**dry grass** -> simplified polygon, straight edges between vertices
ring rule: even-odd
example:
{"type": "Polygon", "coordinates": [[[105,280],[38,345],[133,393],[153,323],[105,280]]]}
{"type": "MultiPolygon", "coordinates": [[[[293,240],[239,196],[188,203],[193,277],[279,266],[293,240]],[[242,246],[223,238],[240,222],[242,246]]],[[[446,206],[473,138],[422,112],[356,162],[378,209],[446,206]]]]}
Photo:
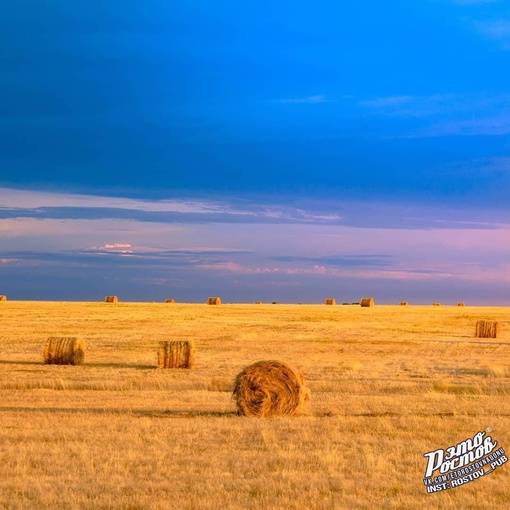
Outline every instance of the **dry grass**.
{"type": "Polygon", "coordinates": [[[302,414],[305,403],[310,397],[310,391],[305,387],[303,376],[292,365],[274,360],[269,361],[259,361],[243,369],[237,376],[234,383],[233,396],[237,406],[238,415],[260,417],[302,414]]]}
{"type": "Polygon", "coordinates": [[[0,509],[208,509],[371,509],[376,508],[507,509],[509,465],[504,465],[489,476],[444,493],[427,495],[422,480],[425,469],[425,452],[455,444],[490,426],[501,447],[510,450],[510,352],[509,309],[501,308],[413,306],[406,308],[379,305],[367,313],[358,306],[288,305],[225,305],[213,310],[204,305],[149,303],[120,303],[114,308],[98,303],[7,302],[3,304],[0,337],[0,509]],[[310,416],[247,419],[236,416],[236,405],[231,396],[236,373],[259,359],[279,359],[296,367],[311,389],[310,416]],[[193,370],[157,370],[153,339],[169,337],[193,340],[200,354],[193,370]],[[87,344],[87,361],[79,367],[41,364],[41,345],[50,336],[74,336],[78,332],[87,344]],[[473,336],[473,324],[481,319],[501,322],[499,338],[479,340],[473,336]]]}
{"type": "Polygon", "coordinates": [[[188,341],[160,341],[158,351],[158,368],[181,368],[188,369],[193,367],[195,360],[195,350],[193,341],[186,340],[188,341]]]}

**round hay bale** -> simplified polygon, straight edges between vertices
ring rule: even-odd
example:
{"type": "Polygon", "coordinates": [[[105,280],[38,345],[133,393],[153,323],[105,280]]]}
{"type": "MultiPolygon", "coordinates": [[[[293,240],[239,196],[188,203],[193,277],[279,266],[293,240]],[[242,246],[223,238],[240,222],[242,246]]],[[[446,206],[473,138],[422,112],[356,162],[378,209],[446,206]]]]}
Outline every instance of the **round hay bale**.
{"type": "Polygon", "coordinates": [[[221,298],[219,297],[209,297],[207,303],[209,305],[220,305],[221,303],[221,298]]]}
{"type": "Polygon", "coordinates": [[[408,302],[406,301],[402,301],[404,302],[400,302],[400,306],[408,306],[408,302]]]}
{"type": "Polygon", "coordinates": [[[105,302],[108,303],[118,303],[118,297],[114,295],[110,295],[112,296],[106,296],[105,298],[105,302]]]}
{"type": "Polygon", "coordinates": [[[259,304],[263,304],[262,301],[256,301],[254,304],[261,305],[259,304]]]}
{"type": "Polygon", "coordinates": [[[336,305],[336,300],[333,298],[326,298],[325,301],[325,305],[336,305]]]}
{"type": "Polygon", "coordinates": [[[442,305],[438,302],[435,302],[431,304],[434,306],[440,306],[442,305]]]}
{"type": "Polygon", "coordinates": [[[183,368],[188,369],[193,367],[195,360],[195,354],[194,343],[191,341],[185,340],[187,341],[160,341],[158,351],[158,368],[183,368]]]}
{"type": "Polygon", "coordinates": [[[0,295],[0,301],[7,301],[7,296],[5,295],[0,295]]]}
{"type": "Polygon", "coordinates": [[[375,303],[374,298],[362,298],[360,301],[360,306],[363,307],[373,307],[375,303]]]}
{"type": "Polygon", "coordinates": [[[45,345],[43,355],[45,364],[72,365],[79,365],[84,362],[85,348],[85,343],[81,338],[75,337],[49,337],[45,345]]]}
{"type": "Polygon", "coordinates": [[[457,303],[457,306],[462,307],[466,306],[465,305],[465,303],[464,302],[461,302],[457,303]]]}
{"type": "Polygon", "coordinates": [[[295,415],[302,413],[305,404],[310,398],[309,389],[305,387],[303,376],[291,365],[275,360],[257,362],[243,369],[237,376],[234,384],[233,397],[236,403],[238,415],[260,417],[264,416],[295,415]]]}
{"type": "Polygon", "coordinates": [[[171,299],[171,298],[169,299],[165,299],[164,303],[171,304],[175,303],[175,299],[171,299]]]}

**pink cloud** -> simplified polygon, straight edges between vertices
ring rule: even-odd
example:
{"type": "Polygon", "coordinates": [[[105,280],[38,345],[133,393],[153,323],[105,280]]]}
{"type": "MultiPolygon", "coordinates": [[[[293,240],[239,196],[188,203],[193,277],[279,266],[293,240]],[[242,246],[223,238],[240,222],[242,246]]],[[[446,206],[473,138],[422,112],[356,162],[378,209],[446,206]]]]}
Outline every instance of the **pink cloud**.
{"type": "Polygon", "coordinates": [[[133,253],[133,250],[129,249],[132,248],[132,245],[128,243],[108,243],[98,248],[98,250],[108,252],[114,253],[129,254],[133,253]]]}
{"type": "Polygon", "coordinates": [[[204,270],[223,271],[242,273],[246,272],[246,269],[242,266],[234,262],[224,262],[208,264],[200,264],[194,267],[198,269],[204,270]]]}

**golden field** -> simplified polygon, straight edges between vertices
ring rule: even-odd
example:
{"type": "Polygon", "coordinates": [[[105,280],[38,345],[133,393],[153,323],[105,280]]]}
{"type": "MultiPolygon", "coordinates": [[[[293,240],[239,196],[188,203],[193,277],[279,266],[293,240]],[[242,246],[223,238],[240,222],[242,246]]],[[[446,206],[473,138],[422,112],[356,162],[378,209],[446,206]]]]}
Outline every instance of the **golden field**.
{"type": "Polygon", "coordinates": [[[507,508],[510,495],[510,462],[472,483],[443,492],[427,495],[423,481],[426,462],[423,453],[456,444],[488,428],[501,447],[510,453],[510,310],[506,308],[439,306],[357,306],[224,304],[216,307],[203,304],[21,302],[0,302],[0,509],[368,509],[391,508],[488,509],[507,508]],[[231,394],[234,378],[246,365],[262,359],[277,359],[297,366],[311,391],[310,410],[305,417],[256,418],[237,417],[231,394]],[[49,336],[80,336],[86,343],[85,363],[80,366],[43,365],[42,351],[49,336]],[[190,370],[156,369],[158,341],[191,339],[196,343],[196,366],[190,370]],[[499,320],[502,331],[497,339],[479,339],[474,336],[477,319],[499,320]]]}

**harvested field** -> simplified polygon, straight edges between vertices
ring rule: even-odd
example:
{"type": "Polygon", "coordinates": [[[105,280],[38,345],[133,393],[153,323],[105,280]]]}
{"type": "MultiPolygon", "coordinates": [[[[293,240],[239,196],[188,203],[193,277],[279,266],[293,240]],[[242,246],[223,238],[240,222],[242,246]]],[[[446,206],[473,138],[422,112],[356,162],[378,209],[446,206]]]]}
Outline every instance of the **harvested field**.
{"type": "Polygon", "coordinates": [[[510,309],[504,308],[415,305],[407,307],[378,305],[368,313],[359,306],[225,304],[213,310],[207,304],[119,303],[113,308],[100,303],[4,302],[0,338],[0,508],[214,509],[345,508],[373,509],[376,500],[379,508],[464,508],[491,509],[507,507],[510,465],[503,465],[484,478],[441,493],[427,495],[423,482],[426,463],[423,453],[454,445],[490,427],[497,444],[510,452],[510,309]],[[311,394],[309,415],[268,418],[237,417],[232,392],[236,375],[254,362],[275,359],[291,364],[303,375],[311,394]],[[45,365],[41,359],[41,346],[50,336],[82,337],[88,349],[83,366],[45,365]],[[196,356],[194,370],[157,370],[155,337],[194,341],[196,356]],[[477,339],[473,334],[477,320],[499,321],[502,329],[497,339],[477,339]]]}

